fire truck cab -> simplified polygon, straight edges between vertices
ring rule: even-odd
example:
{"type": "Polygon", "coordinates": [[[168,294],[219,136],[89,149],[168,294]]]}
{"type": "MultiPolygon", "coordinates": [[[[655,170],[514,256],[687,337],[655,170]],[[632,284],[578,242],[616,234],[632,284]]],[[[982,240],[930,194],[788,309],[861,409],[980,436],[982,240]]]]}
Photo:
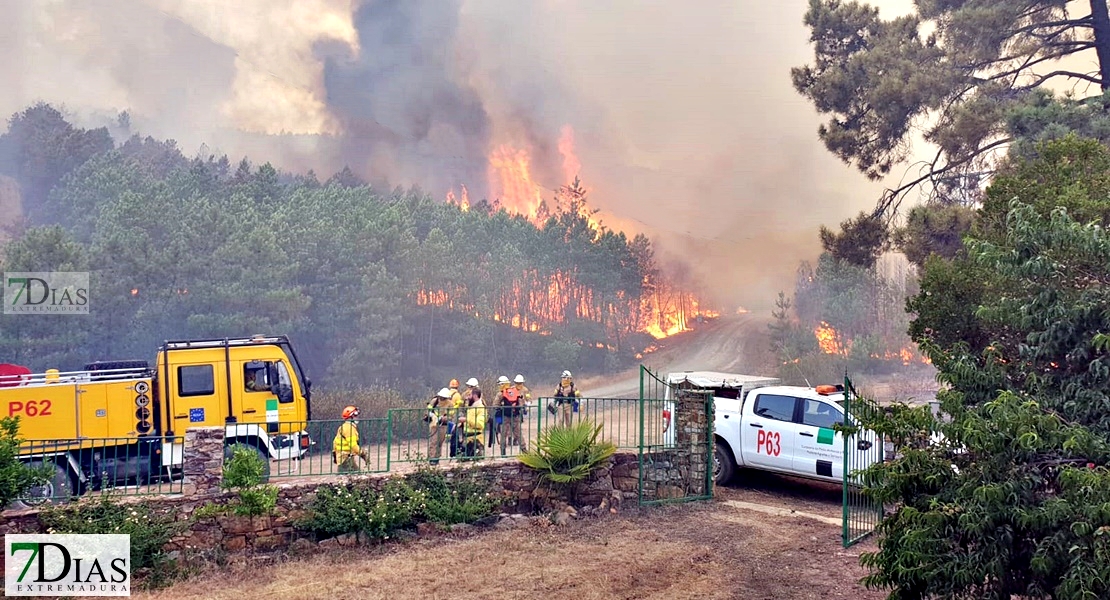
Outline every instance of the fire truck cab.
{"type": "Polygon", "coordinates": [[[22,504],[34,504],[112,486],[147,485],[155,482],[178,479],[182,476],[184,432],[195,427],[224,426],[227,448],[244,444],[268,460],[285,460],[302,457],[311,443],[304,428],[310,416],[310,381],[305,377],[288,336],[256,336],[248,338],[168,341],[159,346],[153,368],[143,360],[88,363],[83,371],[69,372],[48,371],[43,374],[0,375],[0,408],[7,416],[19,417],[20,457],[25,463],[54,469],[54,477],[47,484],[31,491],[22,504]]]}

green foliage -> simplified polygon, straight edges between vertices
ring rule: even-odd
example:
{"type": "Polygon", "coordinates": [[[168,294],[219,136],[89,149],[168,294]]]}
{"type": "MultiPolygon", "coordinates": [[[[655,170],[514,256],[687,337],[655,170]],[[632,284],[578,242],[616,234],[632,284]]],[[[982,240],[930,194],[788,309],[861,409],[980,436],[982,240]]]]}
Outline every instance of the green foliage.
{"type": "Polygon", "coordinates": [[[356,484],[320,486],[306,516],[297,526],[323,537],[331,537],[347,534],[354,534],[372,539],[387,539],[400,529],[410,526],[414,523],[414,491],[399,478],[391,478],[380,491],[368,486],[356,484]]]}
{"type": "Polygon", "coordinates": [[[364,483],[354,482],[342,485],[324,485],[318,489],[306,516],[296,525],[324,538],[353,533],[371,539],[386,540],[401,529],[413,526],[417,522],[426,521],[443,525],[472,522],[495,513],[501,501],[491,493],[491,485],[472,472],[460,470],[453,472],[449,478],[441,471],[425,466],[410,474],[389,478],[380,491],[364,483]]]}
{"type": "Polygon", "coordinates": [[[450,473],[450,478],[441,470],[421,464],[415,472],[406,475],[405,480],[415,492],[414,498],[421,501],[415,506],[414,514],[417,519],[423,519],[436,524],[449,525],[460,523],[471,523],[495,513],[501,504],[501,499],[492,493],[490,482],[482,479],[474,470],[456,469],[450,473]]]}
{"type": "Polygon", "coordinates": [[[807,354],[812,354],[818,350],[816,340],[812,332],[805,329],[791,315],[792,302],[781,290],[775,302],[776,309],[772,312],[773,321],[767,325],[771,333],[772,351],[783,363],[787,363],[807,354]]]}
{"type": "Polygon", "coordinates": [[[936,254],[943,258],[950,259],[956,257],[963,249],[963,236],[969,232],[975,217],[975,212],[967,207],[956,205],[925,204],[913,207],[908,213],[905,226],[896,230],[893,235],[893,242],[910,262],[922,269],[929,256],[936,254]]]}
{"type": "Polygon", "coordinates": [[[863,554],[860,561],[871,570],[863,581],[868,587],[891,589],[890,598],[1049,598],[1105,597],[1110,590],[1106,583],[1110,565],[1104,559],[1109,548],[1105,533],[1110,530],[1110,472],[1104,467],[1088,468],[1110,460],[1106,439],[1081,426],[1070,425],[1035,402],[1006,391],[983,405],[965,408],[957,394],[948,394],[944,405],[957,413],[949,423],[932,422],[927,411],[904,408],[886,422],[902,429],[899,459],[872,468],[865,479],[873,486],[867,491],[878,500],[900,507],[880,523],[879,550],[863,554]],[[912,447],[906,443],[907,436],[921,439],[934,428],[946,437],[940,445],[912,447]]]}
{"type": "Polygon", "coordinates": [[[587,478],[616,452],[615,445],[607,441],[597,441],[603,428],[602,424],[595,425],[587,418],[569,426],[554,426],[542,432],[537,440],[528,451],[520,455],[519,460],[525,465],[540,472],[541,480],[557,485],[572,487],[587,478]]]}
{"type": "Polygon", "coordinates": [[[879,257],[888,245],[889,239],[889,230],[885,221],[876,216],[861,212],[855,219],[842,222],[840,226],[841,230],[838,234],[824,226],[820,227],[819,236],[825,252],[841,262],[866,269],[874,267],[879,257]]]}
{"type": "Polygon", "coordinates": [[[176,522],[172,512],[159,511],[145,503],[120,503],[106,495],[95,501],[79,503],[61,507],[47,507],[39,513],[39,520],[48,533],[65,534],[126,534],[130,536],[130,551],[132,574],[148,573],[147,585],[155,587],[168,583],[175,571],[163,547],[184,529],[185,522],[176,522]]]}
{"type": "MultiPolygon", "coordinates": [[[[895,197],[922,182],[932,183],[943,196],[948,188],[974,184],[989,150],[1000,146],[1016,134],[1051,139],[1080,119],[1030,109],[1045,103],[1045,94],[1037,90],[1041,85],[1091,82],[1098,89],[1110,65],[1100,65],[1091,73],[1073,71],[1064,66],[1042,68],[1048,60],[1067,58],[1110,40],[1095,40],[1090,15],[1074,15],[1066,2],[1029,2],[1025,0],[963,0],[914,2],[914,13],[885,20],[876,8],[862,3],[833,0],[811,0],[805,18],[815,49],[814,63],[792,70],[794,87],[830,118],[818,131],[828,149],[875,180],[883,177],[912,154],[912,137],[923,129],[925,140],[939,147],[939,152],[923,176],[886,195],[879,207],[886,208],[895,197]]],[[[1106,4],[1091,2],[1088,7],[1106,19],[1106,4]]]]}
{"type": "Polygon", "coordinates": [[[1101,598],[1110,594],[1110,539],[1110,417],[1105,409],[1110,397],[1110,358],[1106,333],[1110,328],[1110,238],[1103,221],[1109,199],[1102,187],[1110,168],[1105,150],[1073,137],[1044,143],[1035,159],[1015,161],[991,189],[965,242],[966,252],[948,260],[934,255],[926,261],[920,294],[908,305],[919,313],[911,329],[939,370],[938,378],[950,388],[940,394],[943,419],[936,420],[923,410],[901,407],[877,414],[867,425],[894,437],[900,458],[870,468],[868,493],[896,510],[881,522],[879,550],[862,558],[870,570],[866,585],[891,590],[890,598],[1101,598]]]}
{"type": "Polygon", "coordinates": [[[225,461],[220,485],[224,489],[236,491],[239,502],[231,509],[235,514],[243,516],[257,516],[271,513],[276,505],[278,489],[275,485],[262,485],[268,474],[266,461],[253,448],[240,444],[235,444],[231,457],[225,461]]]}
{"type": "Polygon", "coordinates": [[[0,507],[6,507],[15,499],[23,496],[25,492],[34,486],[44,482],[53,475],[53,469],[45,470],[35,469],[26,465],[19,460],[19,451],[20,439],[18,435],[19,417],[5,417],[0,420],[0,507]]]}

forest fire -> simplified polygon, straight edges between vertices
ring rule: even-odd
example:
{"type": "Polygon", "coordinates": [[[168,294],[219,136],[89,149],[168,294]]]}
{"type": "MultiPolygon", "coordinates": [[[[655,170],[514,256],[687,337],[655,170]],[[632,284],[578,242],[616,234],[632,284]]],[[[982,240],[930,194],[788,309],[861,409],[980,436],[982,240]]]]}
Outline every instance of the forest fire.
{"type": "MultiPolygon", "coordinates": [[[[826,322],[822,321],[815,329],[814,333],[821,351],[826,354],[846,356],[851,352],[852,339],[844,339],[841,334],[826,322]]],[[[871,358],[887,361],[900,360],[905,367],[918,361],[925,364],[932,364],[928,357],[919,355],[911,346],[906,345],[895,351],[886,351],[882,353],[870,353],[871,358]]]]}
{"type": "MultiPolygon", "coordinates": [[[[677,289],[663,281],[655,280],[644,283],[652,291],[638,300],[615,298],[596,298],[592,289],[581,282],[578,273],[559,271],[545,273],[532,269],[522,273],[493,298],[493,308],[488,317],[520,329],[541,333],[548,332],[552,325],[576,319],[601,323],[610,334],[641,332],[662,339],[690,329],[691,324],[707,318],[716,318],[719,313],[701,308],[695,294],[677,289]]],[[[558,189],[550,207],[545,203],[543,189],[534,178],[531,150],[506,144],[495,146],[487,158],[489,191],[495,205],[512,214],[524,216],[539,229],[554,211],[573,211],[586,220],[596,239],[605,230],[585,204],[587,192],[577,179],[582,165],[575,152],[575,131],[568,125],[563,125],[557,143],[557,149],[562,158],[562,176],[567,183],[558,189]]],[[[480,315],[472,298],[478,295],[464,289],[448,290],[421,290],[416,296],[417,305],[433,305],[480,315]]],[[[447,191],[446,200],[467,212],[471,206],[466,185],[460,185],[459,192],[447,191]]]]}
{"type": "Polygon", "coordinates": [[[827,354],[840,355],[847,355],[850,350],[851,344],[849,340],[847,343],[842,342],[840,334],[826,322],[822,321],[819,326],[815,328],[814,333],[821,351],[827,354]]]}
{"type": "MultiPolygon", "coordinates": [[[[571,318],[602,323],[612,333],[644,332],[657,339],[665,338],[690,329],[691,323],[719,317],[718,312],[701,308],[693,294],[661,285],[649,296],[641,299],[638,304],[627,300],[623,305],[611,301],[600,303],[595,300],[592,290],[582,285],[570,274],[557,271],[545,281],[537,271],[528,271],[520,275],[495,298],[495,309],[487,318],[531,332],[546,333],[553,325],[567,323],[571,318]],[[636,315],[630,321],[627,315],[636,315]]],[[[441,290],[422,290],[416,293],[416,304],[422,306],[432,305],[482,316],[465,288],[451,291],[441,290]]]]}
{"type": "Polygon", "coordinates": [[[449,190],[447,194],[446,201],[450,204],[457,204],[460,208],[462,212],[468,212],[470,207],[470,203],[468,195],[468,191],[465,185],[460,185],[461,191],[457,198],[453,190],[449,190]]]}

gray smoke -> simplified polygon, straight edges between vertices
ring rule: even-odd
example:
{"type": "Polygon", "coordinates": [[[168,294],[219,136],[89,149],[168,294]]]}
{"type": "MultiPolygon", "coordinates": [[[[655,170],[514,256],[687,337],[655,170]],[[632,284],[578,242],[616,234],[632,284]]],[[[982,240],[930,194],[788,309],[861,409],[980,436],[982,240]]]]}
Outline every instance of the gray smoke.
{"type": "Polygon", "coordinates": [[[573,127],[582,177],[605,224],[653,236],[662,257],[703,283],[725,307],[766,308],[779,289],[791,290],[798,261],[817,256],[817,226],[836,223],[873,203],[879,189],[830,155],[816,138],[817,115],[790,86],[789,68],[809,61],[808,33],[801,23],[806,1],[704,0],[692,5],[656,0],[242,0],[0,0],[0,50],[3,54],[0,111],[9,114],[38,99],[65,106],[83,125],[98,124],[127,109],[141,133],[176,139],[187,155],[202,148],[326,175],[348,165],[368,179],[386,178],[393,184],[418,185],[441,199],[449,189],[465,183],[473,201],[489,193],[487,155],[500,144],[531,150],[534,177],[551,195],[565,180],[557,140],[564,125],[573,127]]]}

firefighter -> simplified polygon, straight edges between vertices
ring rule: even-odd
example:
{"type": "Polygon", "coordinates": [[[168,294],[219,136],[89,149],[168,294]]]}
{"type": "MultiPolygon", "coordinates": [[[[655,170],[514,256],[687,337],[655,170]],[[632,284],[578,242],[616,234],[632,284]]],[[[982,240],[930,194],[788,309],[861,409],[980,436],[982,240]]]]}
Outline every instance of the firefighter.
{"type": "Polygon", "coordinates": [[[438,464],[442,449],[442,446],[447,434],[448,425],[455,416],[455,408],[451,401],[452,394],[450,389],[445,387],[440,390],[432,399],[427,406],[428,411],[424,419],[429,425],[429,434],[428,439],[429,445],[428,454],[430,464],[434,465],[438,464]]]}
{"type": "Polygon", "coordinates": [[[333,443],[333,460],[340,473],[360,471],[366,470],[367,452],[359,446],[359,433],[357,427],[357,420],[359,416],[359,408],[349,405],[344,408],[341,415],[344,422],[338,427],[333,443]]]}
{"type": "Polygon", "coordinates": [[[502,438],[501,429],[504,418],[503,409],[503,392],[512,384],[506,376],[500,376],[498,379],[498,392],[489,406],[492,410],[492,418],[488,419],[488,426],[487,430],[488,436],[488,447],[492,449],[501,440],[501,446],[504,447],[504,442],[502,438]]]}
{"type": "Polygon", "coordinates": [[[482,400],[482,396],[477,379],[473,378],[467,381],[468,389],[465,398],[466,406],[460,411],[458,424],[456,429],[462,431],[461,441],[463,454],[469,457],[481,456],[483,452],[482,436],[485,431],[487,419],[487,410],[482,400]]]}
{"type": "MultiPolygon", "coordinates": [[[[457,379],[452,378],[449,383],[448,387],[452,394],[451,406],[455,409],[447,425],[447,435],[449,439],[449,456],[453,458],[456,456],[458,445],[458,437],[455,433],[455,417],[457,416],[458,410],[464,406],[463,396],[459,391],[459,383],[457,379]]],[[[477,386],[476,379],[472,379],[477,386]]]]}
{"type": "Polygon", "coordinates": [[[563,426],[569,427],[571,423],[573,413],[578,411],[579,407],[579,399],[581,395],[574,384],[572,375],[569,370],[564,370],[561,375],[560,385],[557,388],[554,395],[554,409],[553,414],[561,415],[561,422],[563,426]]]}
{"type": "Polygon", "coordinates": [[[504,382],[501,387],[499,401],[502,418],[501,444],[501,456],[506,455],[506,446],[517,445],[522,453],[526,451],[526,445],[521,434],[525,399],[521,392],[523,384],[523,379],[522,375],[517,375],[516,384],[510,384],[507,378],[503,378],[504,382]]]}

